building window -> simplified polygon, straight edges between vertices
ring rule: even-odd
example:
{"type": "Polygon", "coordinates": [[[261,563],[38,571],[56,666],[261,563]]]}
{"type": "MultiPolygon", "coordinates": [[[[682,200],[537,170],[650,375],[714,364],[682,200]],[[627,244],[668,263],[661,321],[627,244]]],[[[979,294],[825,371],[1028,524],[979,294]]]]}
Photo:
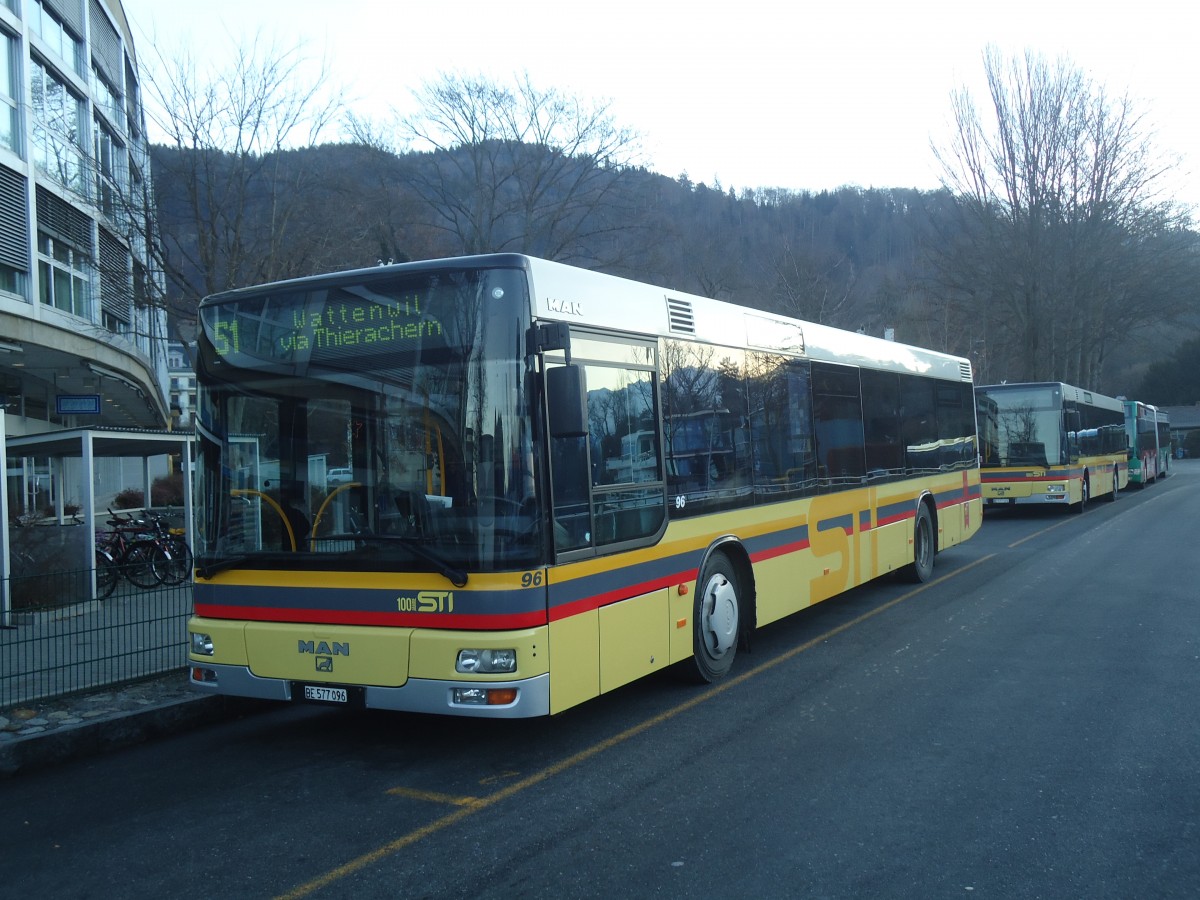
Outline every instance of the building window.
{"type": "Polygon", "coordinates": [[[85,160],[82,152],[86,119],[85,104],[47,67],[37,60],[31,60],[31,93],[33,116],[33,139],[35,162],[42,173],[84,197],[88,197],[85,160]]]}
{"type": "Polygon", "coordinates": [[[0,263],[0,293],[15,295],[23,299],[25,298],[25,283],[26,273],[6,264],[0,263]]]}
{"type": "Polygon", "coordinates": [[[84,318],[91,319],[91,262],[86,255],[67,244],[40,232],[38,236],[40,297],[42,303],[84,318]]]}
{"type": "Polygon", "coordinates": [[[128,170],[124,160],[125,153],[123,145],[98,118],[94,123],[94,154],[96,173],[96,191],[97,203],[104,215],[117,224],[124,224],[124,180],[127,176],[128,170]]]}
{"type": "Polygon", "coordinates": [[[30,0],[27,10],[27,18],[32,31],[37,34],[48,48],[78,73],[83,74],[82,61],[82,43],[71,34],[57,16],[47,8],[43,0],[30,0]]]}
{"type": "Polygon", "coordinates": [[[119,91],[113,86],[101,72],[99,68],[94,66],[92,70],[92,90],[95,103],[118,129],[124,127],[124,105],[119,91]]]}
{"type": "Polygon", "coordinates": [[[28,302],[29,260],[28,238],[29,232],[29,219],[26,196],[27,181],[19,174],[4,166],[0,166],[0,292],[16,296],[28,302]]]}
{"type": "Polygon", "coordinates": [[[18,52],[15,39],[0,29],[0,146],[19,153],[20,133],[19,104],[17,100],[19,80],[17,69],[18,52]]]}
{"type": "Polygon", "coordinates": [[[123,335],[127,335],[131,333],[131,325],[107,310],[103,312],[102,323],[105,329],[115,334],[123,335]]]}

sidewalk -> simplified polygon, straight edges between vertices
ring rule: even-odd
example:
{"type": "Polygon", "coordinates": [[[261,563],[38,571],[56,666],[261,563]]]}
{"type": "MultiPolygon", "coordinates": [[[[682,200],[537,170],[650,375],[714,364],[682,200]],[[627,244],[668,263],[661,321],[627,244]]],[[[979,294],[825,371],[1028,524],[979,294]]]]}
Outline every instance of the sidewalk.
{"type": "Polygon", "coordinates": [[[118,748],[264,708],[262,703],[235,698],[201,694],[188,688],[186,671],[182,670],[115,688],[45,701],[37,701],[0,711],[0,777],[7,776],[118,748]]]}

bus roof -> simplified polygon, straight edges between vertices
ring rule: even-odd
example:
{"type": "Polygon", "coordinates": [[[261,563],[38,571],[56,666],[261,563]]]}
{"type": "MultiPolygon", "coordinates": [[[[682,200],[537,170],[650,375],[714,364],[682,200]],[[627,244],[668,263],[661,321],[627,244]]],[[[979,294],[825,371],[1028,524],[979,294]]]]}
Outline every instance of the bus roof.
{"type": "Polygon", "coordinates": [[[201,305],[219,304],[285,287],[289,290],[312,290],[354,279],[368,281],[380,280],[409,272],[507,267],[525,269],[530,279],[535,320],[567,322],[577,326],[616,330],[646,336],[695,340],[715,345],[739,347],[794,355],[803,358],[926,375],[954,381],[972,382],[972,367],[968,359],[822,325],[521,254],[504,253],[420,261],[337,272],[228,291],[205,298],[201,305]]]}
{"type": "Polygon", "coordinates": [[[1073,401],[1077,403],[1107,409],[1124,412],[1123,401],[1095,392],[1064,383],[1051,381],[1047,382],[1005,383],[990,385],[979,385],[974,389],[978,392],[991,394],[1011,390],[1027,390],[1039,388],[1058,388],[1064,401],[1073,401]]]}

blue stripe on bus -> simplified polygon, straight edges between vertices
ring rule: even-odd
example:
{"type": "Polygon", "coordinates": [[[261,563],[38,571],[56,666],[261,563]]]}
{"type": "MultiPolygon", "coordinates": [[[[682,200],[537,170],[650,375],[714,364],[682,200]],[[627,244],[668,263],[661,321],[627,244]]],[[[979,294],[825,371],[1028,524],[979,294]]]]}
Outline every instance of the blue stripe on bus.
{"type": "MultiPolygon", "coordinates": [[[[399,598],[415,598],[418,594],[429,593],[428,589],[407,589],[401,586],[390,589],[343,587],[256,586],[230,584],[212,584],[197,582],[194,589],[194,601],[198,605],[250,607],[277,609],[362,611],[385,613],[401,612],[398,606],[399,598]]],[[[520,588],[509,590],[467,590],[451,588],[448,583],[446,593],[453,593],[454,606],[453,611],[456,615],[515,615],[542,611],[545,606],[541,588],[520,588]]]]}

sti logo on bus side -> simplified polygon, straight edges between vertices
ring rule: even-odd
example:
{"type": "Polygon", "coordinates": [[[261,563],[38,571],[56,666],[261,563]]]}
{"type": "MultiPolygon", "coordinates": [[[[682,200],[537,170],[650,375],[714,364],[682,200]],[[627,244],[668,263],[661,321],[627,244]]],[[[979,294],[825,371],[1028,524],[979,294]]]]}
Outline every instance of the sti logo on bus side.
{"type": "Polygon", "coordinates": [[[397,598],[397,607],[399,612],[432,613],[453,613],[454,601],[453,591],[422,591],[413,596],[401,596],[397,598]]]}
{"type": "Polygon", "coordinates": [[[314,654],[326,656],[350,656],[349,642],[334,642],[318,641],[320,642],[298,640],[298,654],[314,654]]]}
{"type": "Polygon", "coordinates": [[[582,305],[580,301],[570,301],[553,298],[547,298],[547,307],[550,311],[561,314],[576,316],[583,316],[582,305]]]}

